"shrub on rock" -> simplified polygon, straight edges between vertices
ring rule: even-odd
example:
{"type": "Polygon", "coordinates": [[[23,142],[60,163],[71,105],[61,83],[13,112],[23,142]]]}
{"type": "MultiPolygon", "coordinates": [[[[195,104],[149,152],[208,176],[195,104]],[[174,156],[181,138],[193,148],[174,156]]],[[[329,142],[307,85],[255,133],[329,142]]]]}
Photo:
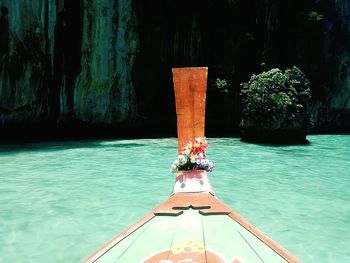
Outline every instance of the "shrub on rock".
{"type": "Polygon", "coordinates": [[[306,142],[306,135],[311,123],[310,114],[308,108],[308,104],[311,98],[310,89],[310,82],[303,72],[299,68],[295,67],[283,71],[277,68],[272,69],[257,75],[253,75],[248,82],[242,84],[241,96],[243,112],[242,111],[241,134],[242,140],[250,141],[278,143],[285,143],[294,142],[301,143],[306,142]]]}

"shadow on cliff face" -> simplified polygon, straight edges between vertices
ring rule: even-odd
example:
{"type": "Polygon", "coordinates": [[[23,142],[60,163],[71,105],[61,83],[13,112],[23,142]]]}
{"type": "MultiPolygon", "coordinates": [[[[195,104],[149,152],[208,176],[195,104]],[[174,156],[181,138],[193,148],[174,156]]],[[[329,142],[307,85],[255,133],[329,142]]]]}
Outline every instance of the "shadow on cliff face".
{"type": "Polygon", "coordinates": [[[74,121],[74,94],[75,82],[77,77],[81,71],[81,56],[82,34],[82,5],[81,1],[64,0],[64,9],[58,14],[55,29],[55,39],[54,70],[54,75],[53,88],[51,100],[52,107],[51,118],[56,121],[61,122],[74,121]]]}
{"type": "MultiPolygon", "coordinates": [[[[169,125],[169,120],[174,123],[175,109],[171,77],[171,67],[205,66],[209,67],[209,77],[207,103],[207,131],[219,134],[237,132],[240,119],[240,83],[248,80],[250,75],[276,67],[283,69],[296,65],[300,67],[310,79],[314,103],[321,106],[315,107],[315,116],[322,117],[317,111],[332,107],[333,102],[328,103],[330,93],[334,92],[334,86],[346,91],[343,83],[337,83],[338,68],[342,77],[344,66],[337,66],[345,60],[338,57],[345,57],[348,47],[344,47],[348,41],[348,29],[336,31],[339,21],[345,21],[346,11],[341,2],[337,3],[326,0],[316,2],[299,0],[277,1],[258,1],[254,0],[240,1],[184,1],[157,0],[150,3],[139,0],[134,0],[134,6],[139,24],[140,52],[134,71],[134,77],[138,101],[139,113],[151,122],[156,123],[161,121],[165,125],[169,125]],[[227,93],[222,95],[212,83],[216,78],[224,79],[231,85],[227,93]],[[335,44],[339,48],[332,49],[335,44]]],[[[329,126],[336,126],[335,131],[341,131],[337,123],[340,118],[326,112],[323,117],[330,120],[329,126]]],[[[327,124],[323,119],[316,123],[317,129],[327,124]]],[[[340,114],[345,109],[338,109],[340,114]]],[[[341,22],[345,25],[349,22],[341,22]]],[[[348,127],[343,123],[343,127],[348,127]]]]}
{"type": "Polygon", "coordinates": [[[47,120],[49,110],[48,97],[48,87],[51,79],[50,72],[50,58],[46,56],[47,42],[46,36],[40,33],[41,31],[40,25],[32,21],[26,17],[22,17],[23,21],[32,23],[21,33],[22,27],[16,23],[11,23],[12,27],[16,26],[16,32],[12,32],[10,28],[9,19],[13,20],[7,7],[2,6],[0,16],[0,35],[1,39],[0,50],[0,60],[1,58],[0,69],[1,82],[0,91],[0,108],[1,126],[11,123],[21,123],[38,122],[43,120],[47,120]]]}
{"type": "Polygon", "coordinates": [[[134,74],[139,113],[151,122],[171,126],[176,124],[175,103],[172,81],[171,68],[178,67],[204,66],[209,68],[207,99],[206,126],[208,135],[232,134],[237,133],[238,124],[240,120],[239,97],[239,84],[249,76],[249,72],[254,71],[258,62],[258,56],[257,39],[253,38],[257,34],[255,24],[255,1],[222,1],[216,2],[208,0],[204,1],[177,1],[163,0],[153,1],[152,5],[144,1],[136,0],[134,4],[139,23],[140,53],[135,65],[134,74]],[[213,84],[216,78],[226,79],[230,84],[230,90],[223,95],[213,84]]]}
{"type": "MultiPolygon", "coordinates": [[[[0,45],[0,59],[1,63],[3,61],[4,57],[4,55],[8,53],[9,38],[8,17],[8,10],[6,7],[2,6],[0,8],[0,40],[1,38],[0,45]]],[[[2,71],[1,66],[2,68],[2,63],[0,65],[0,71],[2,71]]]]}
{"type": "Polygon", "coordinates": [[[153,126],[147,126],[148,129],[137,127],[130,127],[129,124],[119,124],[115,125],[105,124],[96,124],[94,125],[76,121],[63,124],[48,124],[43,127],[41,124],[8,125],[0,129],[0,144],[7,144],[28,143],[38,141],[52,141],[90,139],[121,139],[144,138],[153,138],[176,137],[176,128],[172,129],[167,127],[161,127],[158,129],[153,126]]]}

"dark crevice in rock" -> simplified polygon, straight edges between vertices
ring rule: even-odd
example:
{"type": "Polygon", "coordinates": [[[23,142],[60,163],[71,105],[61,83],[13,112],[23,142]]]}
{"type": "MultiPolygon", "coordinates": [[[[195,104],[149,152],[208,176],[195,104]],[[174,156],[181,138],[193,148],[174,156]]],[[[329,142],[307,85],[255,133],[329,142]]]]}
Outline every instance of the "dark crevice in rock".
{"type": "Polygon", "coordinates": [[[1,71],[2,64],[5,54],[7,54],[9,49],[9,30],[8,25],[9,27],[8,20],[8,10],[6,7],[2,6],[0,8],[0,40],[1,38],[0,45],[0,69],[1,71]]]}
{"type": "Polygon", "coordinates": [[[55,45],[54,68],[54,86],[52,99],[53,107],[52,116],[59,122],[71,121],[74,120],[74,90],[77,77],[81,71],[81,56],[82,34],[82,7],[80,1],[74,0],[75,1],[67,0],[64,3],[64,8],[58,15],[55,30],[55,45]]]}
{"type": "Polygon", "coordinates": [[[176,124],[174,99],[171,75],[171,67],[209,66],[209,74],[207,104],[207,129],[214,131],[219,129],[234,130],[240,120],[239,95],[239,83],[245,80],[251,72],[258,68],[258,43],[254,37],[257,33],[255,17],[256,7],[255,1],[244,1],[240,2],[232,1],[217,2],[211,1],[156,1],[151,5],[143,1],[137,0],[135,4],[139,24],[140,46],[140,54],[136,61],[134,76],[139,112],[151,121],[164,123],[170,126],[176,124]],[[222,94],[212,85],[217,77],[225,79],[231,84],[232,92],[228,94],[222,94]]]}

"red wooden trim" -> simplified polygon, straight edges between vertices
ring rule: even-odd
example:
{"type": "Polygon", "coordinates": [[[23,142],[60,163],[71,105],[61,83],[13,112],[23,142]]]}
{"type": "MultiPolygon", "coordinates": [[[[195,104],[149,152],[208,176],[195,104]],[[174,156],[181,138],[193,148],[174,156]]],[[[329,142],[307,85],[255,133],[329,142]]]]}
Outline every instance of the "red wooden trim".
{"type": "Polygon", "coordinates": [[[189,140],[193,140],[197,137],[204,137],[205,119],[206,90],[207,86],[207,80],[208,68],[199,67],[197,68],[173,68],[172,71],[175,95],[177,119],[178,141],[178,149],[180,153],[185,145],[189,140]]]}
{"type": "Polygon", "coordinates": [[[140,220],[135,223],[126,230],[113,238],[104,245],[83,262],[88,263],[90,263],[94,262],[102,256],[117,244],[132,233],[134,232],[148,222],[155,217],[153,210],[140,220]]]}
{"type": "Polygon", "coordinates": [[[172,196],[154,210],[154,215],[172,215],[174,216],[179,215],[179,210],[185,210],[191,207],[198,210],[203,215],[225,214],[229,214],[232,210],[227,206],[225,205],[216,198],[210,193],[179,193],[172,196]]]}
{"type": "Polygon", "coordinates": [[[259,230],[245,219],[232,210],[229,216],[229,217],[236,221],[238,223],[243,227],[250,232],[278,254],[288,262],[291,263],[300,263],[302,262],[285,249],[283,248],[278,244],[262,232],[259,230]]]}

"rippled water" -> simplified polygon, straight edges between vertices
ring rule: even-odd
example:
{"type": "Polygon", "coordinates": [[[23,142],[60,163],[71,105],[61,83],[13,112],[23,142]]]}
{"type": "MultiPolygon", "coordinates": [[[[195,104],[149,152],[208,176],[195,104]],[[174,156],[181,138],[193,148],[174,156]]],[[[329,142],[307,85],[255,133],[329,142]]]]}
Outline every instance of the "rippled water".
{"type": "MultiPolygon", "coordinates": [[[[107,241],[144,215],[151,209],[169,196],[174,180],[169,170],[171,161],[176,157],[177,141],[173,138],[156,140],[102,140],[42,143],[6,146],[0,146],[0,262],[79,262],[107,241]]],[[[308,137],[312,144],[301,146],[273,146],[242,143],[238,138],[209,139],[208,158],[216,162],[217,166],[210,177],[218,197],[272,238],[305,262],[350,262],[350,136],[317,135],[308,137]]]]}

